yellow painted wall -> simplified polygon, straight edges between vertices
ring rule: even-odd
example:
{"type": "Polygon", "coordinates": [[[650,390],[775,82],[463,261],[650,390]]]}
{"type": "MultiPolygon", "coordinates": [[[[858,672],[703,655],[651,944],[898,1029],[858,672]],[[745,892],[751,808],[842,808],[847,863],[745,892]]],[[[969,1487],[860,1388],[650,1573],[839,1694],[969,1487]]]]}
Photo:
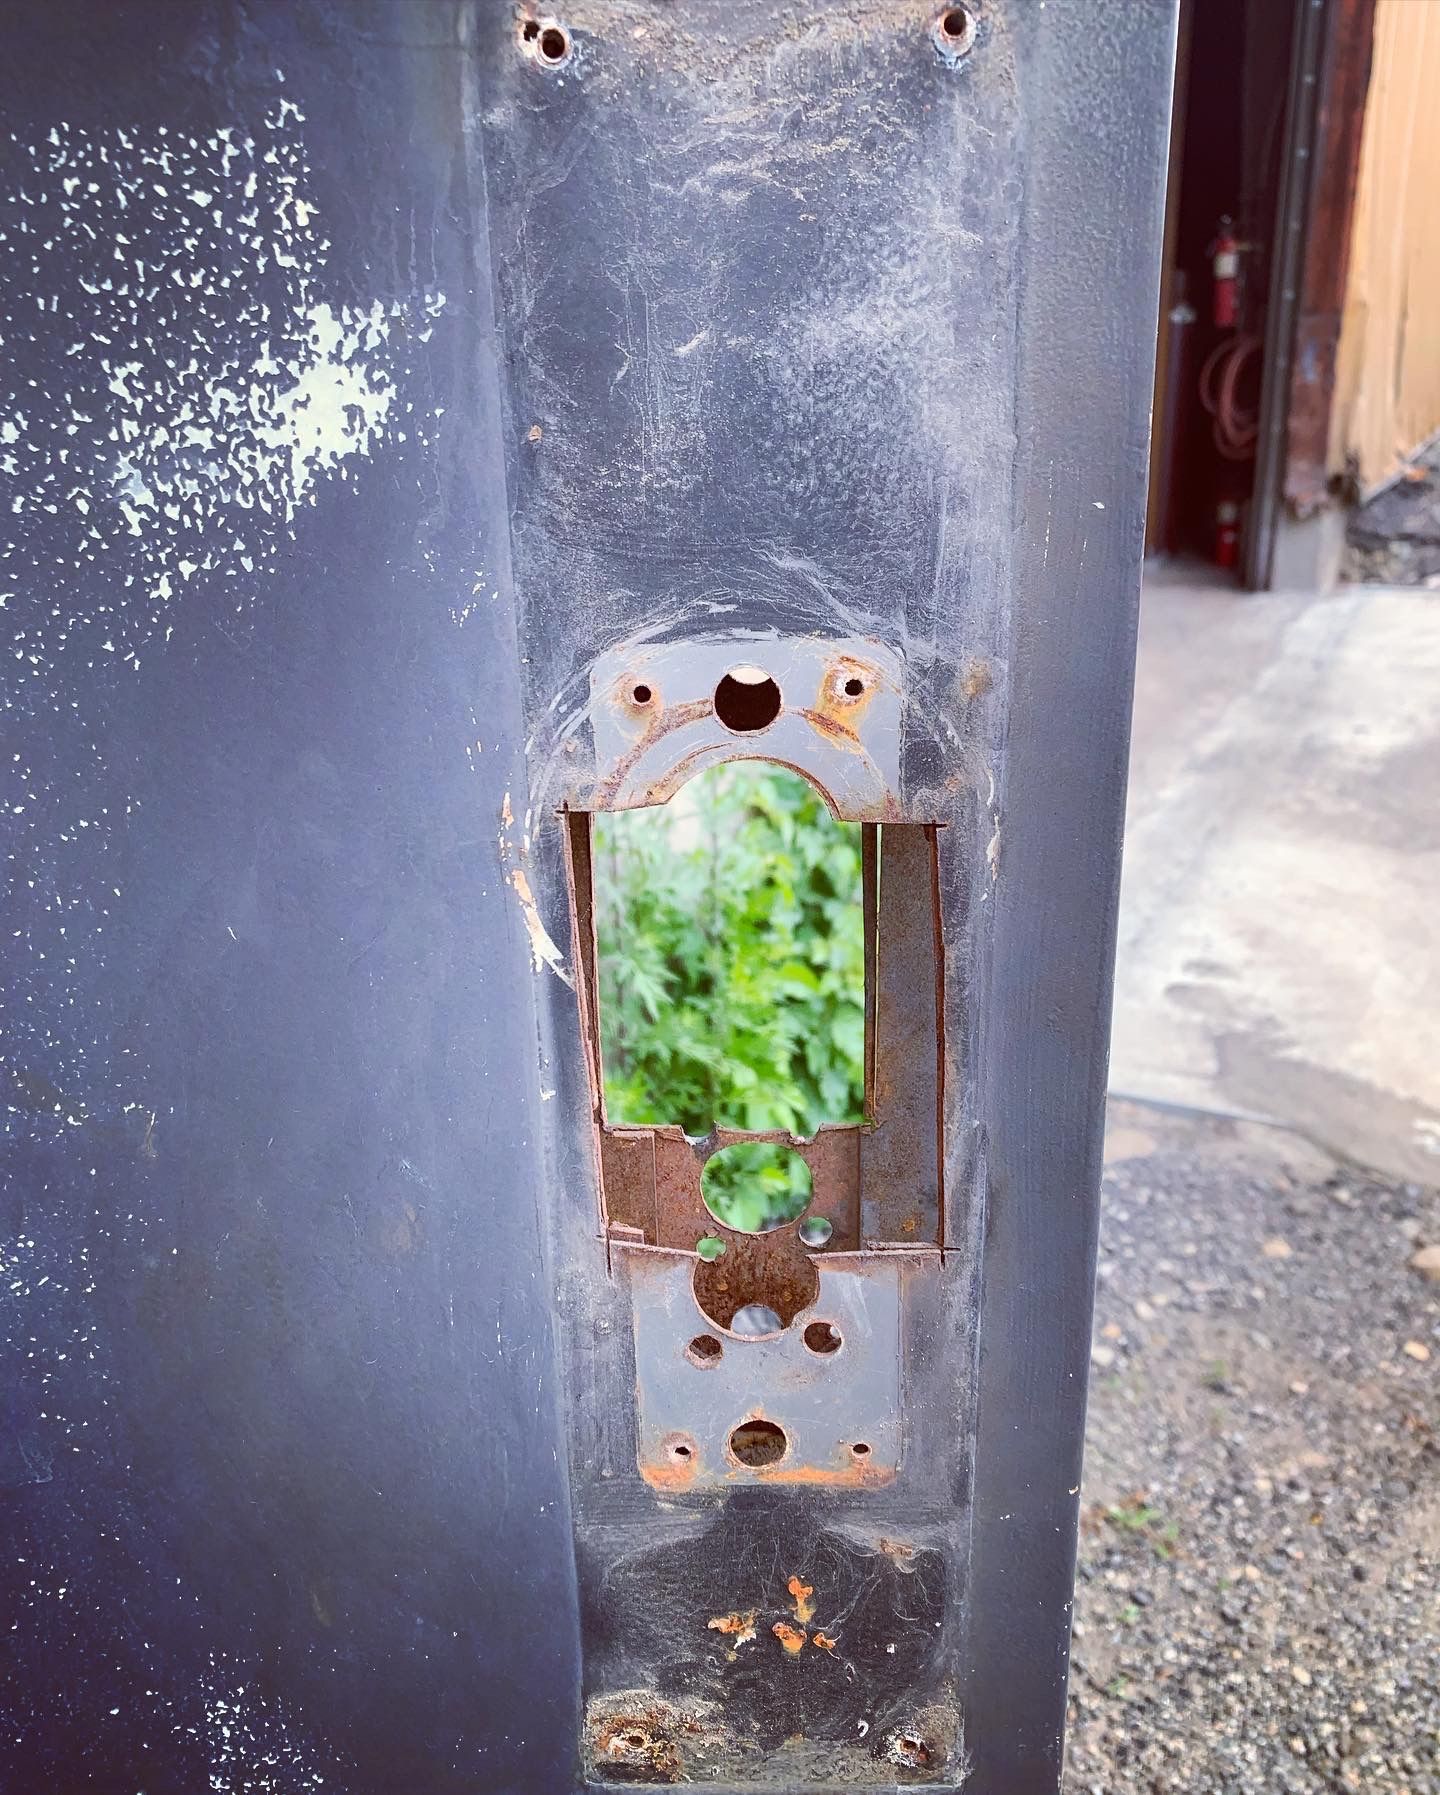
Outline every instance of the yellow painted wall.
{"type": "Polygon", "coordinates": [[[1377,0],[1371,83],[1366,112],[1331,424],[1330,462],[1333,473],[1354,466],[1366,494],[1386,482],[1415,448],[1440,429],[1440,0],[1377,0]]]}

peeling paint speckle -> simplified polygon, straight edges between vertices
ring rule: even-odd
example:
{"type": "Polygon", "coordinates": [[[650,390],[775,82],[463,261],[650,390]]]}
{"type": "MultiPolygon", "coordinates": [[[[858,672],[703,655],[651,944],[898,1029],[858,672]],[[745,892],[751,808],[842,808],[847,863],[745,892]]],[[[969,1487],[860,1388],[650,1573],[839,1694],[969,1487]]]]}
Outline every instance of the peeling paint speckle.
{"type": "MultiPolygon", "coordinates": [[[[118,687],[168,644],[187,610],[227,637],[243,625],[325,487],[350,481],[382,450],[427,437],[436,420],[408,393],[408,368],[445,305],[443,293],[418,291],[359,300],[328,288],[329,243],[315,196],[301,107],[278,95],[253,118],[195,136],[165,126],[87,131],[60,120],[30,141],[8,133],[6,184],[0,200],[0,596],[6,626],[0,733],[27,722],[28,749],[1,762],[0,813],[8,820],[4,919],[11,989],[0,1010],[0,1067],[78,1094],[94,1110],[134,1092],[139,1065],[124,1066],[85,1013],[94,972],[103,962],[120,845],[139,803],[105,760],[105,715],[118,687]]],[[[56,1105],[5,1102],[4,1131],[31,1135],[65,1125],[56,1105]]]]}

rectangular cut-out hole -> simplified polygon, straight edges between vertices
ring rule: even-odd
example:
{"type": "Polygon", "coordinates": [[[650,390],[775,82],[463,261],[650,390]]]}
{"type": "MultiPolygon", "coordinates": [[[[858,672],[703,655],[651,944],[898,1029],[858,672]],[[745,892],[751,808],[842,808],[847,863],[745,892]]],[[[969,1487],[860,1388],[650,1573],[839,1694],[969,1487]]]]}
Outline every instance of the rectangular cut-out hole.
{"type": "MultiPolygon", "coordinates": [[[[595,815],[591,864],[598,977],[598,1036],[607,1120],[614,1125],[677,1124],[694,1137],[718,1127],[811,1136],[825,1123],[861,1124],[866,1116],[866,962],[861,825],[836,821],[815,787],[789,768],[745,760],[702,772],[665,805],[595,815]]],[[[777,1152],[762,1177],[750,1176],[717,1198],[722,1219],[733,1205],[736,1225],[754,1228],[785,1214],[804,1166],[784,1167],[777,1152]]]]}
{"type": "Polygon", "coordinates": [[[596,1093],[606,1218],[658,1244],[693,1248],[708,1218],[745,1232],[765,1232],[809,1208],[832,1219],[836,1244],[940,1244],[939,1135],[943,1072],[937,832],[932,825],[838,823],[815,787],[788,768],[747,760],[715,768],[691,781],[666,806],[572,815],[569,836],[586,1043],[596,1093]],[[735,1144],[758,1134],[777,1144],[764,1154],[735,1144]]]}

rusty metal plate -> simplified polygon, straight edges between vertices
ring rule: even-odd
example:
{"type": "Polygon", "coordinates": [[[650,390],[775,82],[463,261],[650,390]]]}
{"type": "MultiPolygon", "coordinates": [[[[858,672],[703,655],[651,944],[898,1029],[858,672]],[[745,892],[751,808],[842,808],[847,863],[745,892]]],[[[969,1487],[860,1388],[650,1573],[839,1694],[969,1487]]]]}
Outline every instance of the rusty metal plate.
{"type": "Polygon", "coordinates": [[[640,1471],[650,1486],[673,1493],[722,1489],[741,1484],[879,1486],[894,1481],[902,1456],[900,1318],[900,1265],[893,1259],[876,1260],[846,1255],[819,1262],[819,1297],[779,1334],[747,1340],[719,1328],[699,1308],[692,1289],[693,1258],[616,1248],[628,1271],[633,1314],[637,1391],[637,1448],[640,1471]],[[784,1457],[755,1468],[738,1461],[728,1446],[735,1428],[756,1419],[780,1426],[787,1441],[784,1457]],[[840,1337],[838,1350],[816,1353],[805,1344],[806,1327],[827,1322],[840,1337]],[[719,1356],[697,1363],[686,1351],[697,1336],[710,1336],[722,1345],[719,1356]]]}
{"type": "Polygon", "coordinates": [[[901,714],[904,671],[901,655],[871,638],[730,636],[661,644],[644,642],[624,644],[599,656],[592,667],[590,713],[596,759],[596,789],[582,808],[624,809],[665,802],[692,776],[720,762],[750,755],[789,764],[814,779],[842,818],[877,821],[898,813],[901,714]],[[728,728],[716,712],[715,694],[723,679],[737,670],[768,676],[779,688],[782,708],[768,726],[740,731],[728,728]]]}

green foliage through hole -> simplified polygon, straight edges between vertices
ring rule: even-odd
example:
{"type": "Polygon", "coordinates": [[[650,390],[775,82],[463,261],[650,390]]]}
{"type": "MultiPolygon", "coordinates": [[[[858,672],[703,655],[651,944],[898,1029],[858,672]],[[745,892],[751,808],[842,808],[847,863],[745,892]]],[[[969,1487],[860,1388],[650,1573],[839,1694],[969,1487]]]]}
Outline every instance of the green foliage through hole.
{"type": "MultiPolygon", "coordinates": [[[[766,763],[738,762],[711,769],[686,785],[666,807],[600,814],[594,818],[594,863],[606,1109],[611,1123],[679,1124],[691,1135],[704,1135],[715,1125],[810,1135],[824,1121],[856,1123],[864,1120],[864,973],[860,825],[837,823],[816,790],[796,773],[766,763]]],[[[714,1194],[710,1207],[725,1225],[756,1231],[794,1215],[791,1186],[747,1177],[714,1194]]]]}

